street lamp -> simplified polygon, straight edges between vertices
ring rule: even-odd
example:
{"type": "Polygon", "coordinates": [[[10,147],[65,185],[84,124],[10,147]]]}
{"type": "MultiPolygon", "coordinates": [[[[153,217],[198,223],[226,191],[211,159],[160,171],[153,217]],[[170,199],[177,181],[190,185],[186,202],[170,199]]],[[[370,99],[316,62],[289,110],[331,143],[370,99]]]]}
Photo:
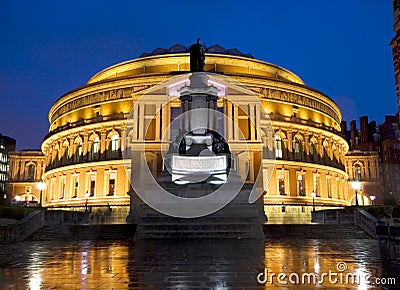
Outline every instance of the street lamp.
{"type": "Polygon", "coordinates": [[[85,212],[89,211],[88,210],[88,198],[90,197],[90,193],[88,192],[86,192],[85,195],[86,200],[85,207],[85,212]]]}
{"type": "Polygon", "coordinates": [[[44,188],[45,190],[46,184],[46,183],[42,181],[41,181],[37,183],[37,187],[40,191],[40,207],[42,207],[42,199],[43,197],[42,196],[44,188]]]}
{"type": "Polygon", "coordinates": [[[355,191],[356,205],[357,208],[359,206],[358,199],[358,191],[360,190],[361,186],[360,182],[357,181],[352,183],[352,187],[355,191]]]}
{"type": "Polygon", "coordinates": [[[373,194],[371,197],[370,195],[370,199],[373,206],[375,204],[375,200],[376,198],[373,194]]]}
{"type": "Polygon", "coordinates": [[[315,212],[315,201],[316,193],[314,192],[312,192],[311,195],[313,198],[313,212],[315,212]]]}

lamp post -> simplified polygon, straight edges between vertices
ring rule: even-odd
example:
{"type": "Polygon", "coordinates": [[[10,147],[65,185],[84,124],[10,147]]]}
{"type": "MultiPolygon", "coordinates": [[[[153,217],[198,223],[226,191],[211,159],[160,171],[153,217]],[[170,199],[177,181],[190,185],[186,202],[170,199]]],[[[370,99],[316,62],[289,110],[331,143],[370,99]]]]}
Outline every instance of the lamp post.
{"type": "Polygon", "coordinates": [[[85,195],[86,200],[85,207],[85,212],[89,211],[88,210],[88,198],[90,197],[90,193],[88,192],[86,192],[85,195]]]}
{"type": "Polygon", "coordinates": [[[15,197],[16,205],[19,205],[20,199],[21,201],[21,196],[20,195],[16,195],[15,197]]]}
{"type": "Polygon", "coordinates": [[[358,199],[358,191],[360,190],[361,186],[360,182],[356,181],[352,183],[352,187],[355,191],[356,205],[357,208],[359,206],[358,199]]]}
{"type": "Polygon", "coordinates": [[[376,197],[373,195],[371,196],[370,197],[370,198],[372,205],[375,205],[375,201],[376,197]]]}
{"type": "Polygon", "coordinates": [[[42,196],[44,188],[45,190],[46,185],[47,184],[42,181],[41,181],[37,183],[37,187],[40,191],[40,207],[42,207],[42,199],[43,197],[42,196]]]}
{"type": "Polygon", "coordinates": [[[313,198],[313,212],[315,212],[315,201],[316,193],[314,192],[312,192],[311,195],[313,198]]]}

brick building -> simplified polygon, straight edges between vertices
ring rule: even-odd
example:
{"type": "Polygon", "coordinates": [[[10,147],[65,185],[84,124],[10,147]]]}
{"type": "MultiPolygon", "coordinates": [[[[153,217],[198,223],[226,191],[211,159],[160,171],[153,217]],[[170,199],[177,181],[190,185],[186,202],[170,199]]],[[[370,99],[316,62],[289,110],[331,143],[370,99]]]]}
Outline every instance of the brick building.
{"type": "MultiPolygon", "coordinates": [[[[377,203],[383,203],[387,204],[400,203],[400,127],[397,115],[385,116],[385,121],[381,124],[377,126],[376,121],[368,122],[368,117],[364,116],[360,117],[359,122],[359,130],[355,120],[350,122],[350,131],[343,131],[349,143],[350,150],[347,156],[358,155],[362,160],[361,156],[376,156],[378,162],[379,172],[379,176],[381,187],[381,193],[377,195],[377,203]]],[[[349,181],[356,179],[358,174],[351,175],[355,168],[345,168],[349,175],[349,181]]],[[[343,121],[342,128],[347,127],[343,121]]],[[[369,180],[374,182],[376,180],[369,180]]],[[[377,193],[379,191],[375,189],[377,193]]]]}

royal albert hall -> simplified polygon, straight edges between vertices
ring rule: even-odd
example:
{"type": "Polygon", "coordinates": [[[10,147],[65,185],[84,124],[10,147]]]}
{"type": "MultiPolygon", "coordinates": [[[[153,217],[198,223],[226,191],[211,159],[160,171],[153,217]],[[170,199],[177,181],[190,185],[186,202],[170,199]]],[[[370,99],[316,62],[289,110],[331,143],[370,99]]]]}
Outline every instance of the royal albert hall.
{"type": "MultiPolygon", "coordinates": [[[[218,99],[218,110],[233,120],[246,140],[250,150],[247,162],[241,162],[240,147],[235,141],[235,130],[227,128],[227,142],[232,144],[232,153],[236,163],[235,168],[245,182],[253,183],[260,170],[268,171],[263,165],[267,151],[273,151],[275,157],[273,172],[263,172],[264,205],[271,205],[267,211],[272,215],[274,211],[282,211],[282,205],[294,205],[293,211],[304,211],[304,205],[349,206],[353,193],[348,192],[344,158],[348,150],[348,144],[341,134],[341,112],[333,100],[326,95],[306,85],[302,79],[287,69],[254,58],[235,49],[226,49],[218,45],[206,48],[205,71],[231,78],[245,87],[257,97],[257,102],[242,101],[242,106],[223,99],[218,99]],[[262,114],[268,114],[273,130],[266,128],[261,120],[262,114]]],[[[42,179],[47,185],[43,192],[42,203],[44,207],[87,206],[94,208],[103,206],[118,207],[121,213],[128,213],[130,200],[130,182],[125,171],[123,155],[129,147],[124,137],[130,133],[125,131],[127,119],[137,101],[156,85],[190,72],[188,48],[179,44],[166,49],[159,48],[150,53],[144,53],[140,57],[111,66],[92,76],[86,84],[63,95],[52,106],[48,115],[50,128],[42,144],[42,150],[45,155],[45,172],[42,179]]],[[[180,108],[179,99],[166,103],[150,95],[134,116],[138,126],[135,138],[146,141],[153,148],[146,153],[151,172],[156,176],[162,172],[162,156],[160,152],[162,135],[169,127],[180,108]]]]}

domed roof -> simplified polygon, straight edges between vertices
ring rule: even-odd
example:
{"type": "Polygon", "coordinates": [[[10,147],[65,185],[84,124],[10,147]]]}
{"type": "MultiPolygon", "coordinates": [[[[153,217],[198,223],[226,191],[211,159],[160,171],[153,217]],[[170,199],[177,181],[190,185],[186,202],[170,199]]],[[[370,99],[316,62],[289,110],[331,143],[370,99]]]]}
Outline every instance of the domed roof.
{"type": "MultiPolygon", "coordinates": [[[[157,48],[151,52],[150,53],[146,52],[141,54],[139,58],[145,57],[165,54],[188,53],[190,48],[180,44],[176,44],[168,48],[157,48]]],[[[250,53],[244,54],[236,48],[228,49],[225,48],[218,44],[214,44],[214,45],[207,47],[205,47],[205,51],[206,53],[231,55],[245,57],[254,59],[254,58],[250,53]]]]}
{"type": "MultiPolygon", "coordinates": [[[[163,48],[159,47],[151,52],[142,53],[138,58],[133,59],[116,64],[102,70],[90,78],[87,84],[92,84],[96,82],[124,77],[131,77],[155,74],[167,74],[179,72],[190,72],[189,48],[180,44],[175,44],[168,48],[163,48]]],[[[248,75],[271,78],[278,80],[282,80],[304,85],[304,82],[294,73],[286,69],[270,63],[256,59],[249,53],[245,54],[236,48],[227,49],[217,44],[206,47],[206,51],[205,71],[236,75],[248,75]]]]}

